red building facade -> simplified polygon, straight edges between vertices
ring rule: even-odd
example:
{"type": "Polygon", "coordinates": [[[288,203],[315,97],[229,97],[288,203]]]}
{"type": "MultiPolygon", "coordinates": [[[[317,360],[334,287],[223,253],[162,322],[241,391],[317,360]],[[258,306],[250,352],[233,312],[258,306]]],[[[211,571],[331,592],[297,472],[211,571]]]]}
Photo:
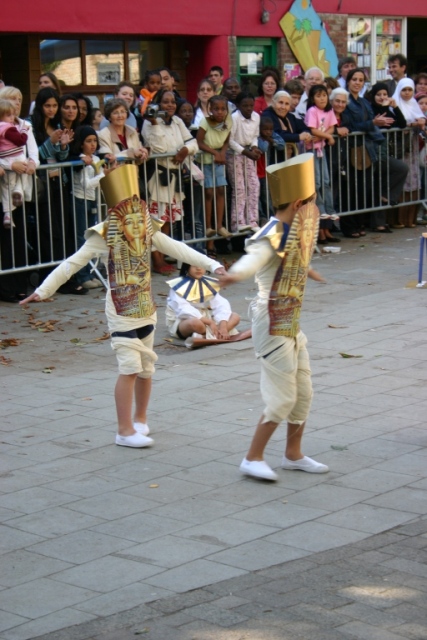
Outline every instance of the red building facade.
{"type": "MultiPolygon", "coordinates": [[[[37,80],[42,71],[53,70],[68,88],[103,98],[108,96],[116,80],[128,79],[137,83],[146,69],[164,65],[176,70],[181,76],[180,91],[193,99],[198,80],[205,76],[212,65],[222,65],[226,76],[252,76],[254,82],[262,65],[273,64],[279,67],[297,62],[278,23],[293,4],[290,0],[219,0],[212,2],[197,0],[166,0],[160,5],[151,2],[121,3],[110,0],[86,2],[77,0],[66,7],[43,0],[37,3],[21,0],[19,10],[4,12],[0,27],[0,74],[6,82],[22,87],[26,103],[33,98],[38,89],[37,80]],[[260,21],[264,10],[264,22],[260,21]]],[[[376,4],[368,0],[314,0],[313,7],[322,18],[339,56],[352,54],[379,79],[383,72],[378,54],[399,51],[409,56],[411,72],[419,71],[427,65],[427,46],[424,34],[427,30],[427,4],[425,0],[414,0],[405,7],[396,0],[377,0],[376,4]],[[359,34],[356,30],[365,28],[365,34],[359,34]]]]}

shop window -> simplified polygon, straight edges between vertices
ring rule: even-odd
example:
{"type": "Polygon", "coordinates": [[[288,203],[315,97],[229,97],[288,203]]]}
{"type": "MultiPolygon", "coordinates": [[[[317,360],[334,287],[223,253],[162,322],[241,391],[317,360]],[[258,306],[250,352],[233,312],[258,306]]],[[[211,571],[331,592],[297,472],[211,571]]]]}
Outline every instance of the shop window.
{"type": "Polygon", "coordinates": [[[168,65],[168,44],[166,40],[111,40],[93,39],[89,40],[45,39],[40,42],[40,51],[42,72],[53,71],[64,87],[81,87],[92,93],[94,87],[99,86],[105,87],[114,86],[121,81],[126,80],[138,85],[143,78],[147,70],[168,65]]]}
{"type": "Polygon", "coordinates": [[[387,61],[389,56],[398,53],[406,54],[406,18],[394,18],[348,17],[348,54],[355,58],[358,66],[364,69],[370,84],[389,78],[387,61]]]}
{"type": "Polygon", "coordinates": [[[238,77],[242,88],[256,95],[259,82],[263,68],[267,66],[274,66],[276,63],[276,44],[275,40],[258,38],[254,39],[239,38],[237,41],[238,63],[238,77]]]}
{"type": "Polygon", "coordinates": [[[79,40],[55,40],[42,40],[40,44],[41,67],[42,73],[49,72],[54,73],[62,85],[67,86],[76,86],[82,84],[81,46],[79,40]]]}

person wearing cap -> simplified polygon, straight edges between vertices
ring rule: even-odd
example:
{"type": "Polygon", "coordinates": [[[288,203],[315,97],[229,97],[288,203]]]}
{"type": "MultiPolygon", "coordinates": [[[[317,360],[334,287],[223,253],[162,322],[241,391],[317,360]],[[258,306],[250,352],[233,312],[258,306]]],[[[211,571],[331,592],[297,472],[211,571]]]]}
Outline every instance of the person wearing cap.
{"type": "Polygon", "coordinates": [[[119,367],[119,375],[115,389],[115,396],[118,421],[118,433],[115,441],[117,445],[140,448],[152,445],[154,441],[148,437],[149,429],[146,415],[151,389],[151,381],[157,356],[153,349],[156,311],[151,290],[151,250],[155,249],[174,257],[179,261],[193,264],[217,274],[226,273],[220,263],[161,233],[162,222],[151,217],[145,202],[140,199],[137,167],[133,165],[124,165],[112,171],[99,182],[109,209],[107,219],[86,231],[86,242],[80,250],[60,264],[22,304],[50,298],[60,286],[93,258],[101,258],[106,265],[108,276],[108,285],[106,299],[106,312],[112,347],[116,354],[119,367]],[[132,401],[135,395],[135,411],[132,416],[132,401]]]}
{"type": "Polygon", "coordinates": [[[279,164],[267,166],[267,177],[275,214],[263,228],[246,241],[246,255],[233,265],[228,273],[219,278],[222,286],[255,276],[258,287],[258,296],[251,302],[252,333],[256,357],[261,363],[261,395],[266,406],[258,424],[248,452],[240,466],[240,471],[245,475],[268,480],[277,480],[277,475],[264,460],[264,449],[279,424],[284,420],[288,422],[286,447],[281,467],[288,470],[300,470],[312,473],[326,473],[329,467],[301,454],[301,442],[312,399],[311,373],[306,337],[300,329],[299,321],[307,276],[321,282],[319,274],[309,268],[317,237],[319,222],[319,211],[315,204],[315,179],[313,155],[306,153],[279,164]]]}

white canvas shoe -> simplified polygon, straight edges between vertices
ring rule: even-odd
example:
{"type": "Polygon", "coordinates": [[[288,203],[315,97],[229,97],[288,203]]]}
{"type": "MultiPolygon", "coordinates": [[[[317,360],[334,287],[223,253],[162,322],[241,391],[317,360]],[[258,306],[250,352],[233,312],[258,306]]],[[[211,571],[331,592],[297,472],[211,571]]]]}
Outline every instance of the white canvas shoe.
{"type": "Polygon", "coordinates": [[[277,475],[268,465],[265,461],[248,461],[245,457],[240,466],[240,470],[243,474],[251,476],[256,478],[274,481],[278,479],[277,475]]]}
{"type": "Polygon", "coordinates": [[[150,438],[145,436],[138,432],[129,436],[122,436],[119,434],[116,435],[115,441],[116,445],[138,448],[148,447],[154,444],[154,440],[150,438]]]}
{"type": "Polygon", "coordinates": [[[150,429],[146,423],[138,422],[134,422],[133,425],[134,429],[139,433],[145,436],[146,436],[150,433],[150,429]]]}
{"type": "Polygon", "coordinates": [[[311,458],[306,456],[296,461],[292,461],[283,456],[282,463],[282,468],[288,470],[299,470],[304,471],[310,473],[325,473],[329,471],[329,469],[327,465],[318,462],[311,458]]]}

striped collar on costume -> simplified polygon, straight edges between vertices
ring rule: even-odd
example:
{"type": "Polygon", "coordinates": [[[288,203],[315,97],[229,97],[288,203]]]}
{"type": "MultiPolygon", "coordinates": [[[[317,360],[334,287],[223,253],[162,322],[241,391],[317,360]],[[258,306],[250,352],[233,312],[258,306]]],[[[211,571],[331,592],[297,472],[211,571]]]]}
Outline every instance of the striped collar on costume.
{"type": "Polygon", "coordinates": [[[213,297],[217,294],[220,288],[219,281],[215,278],[208,276],[204,276],[199,279],[196,279],[189,276],[180,276],[180,277],[167,281],[167,283],[176,294],[190,302],[204,302],[213,297]]]}
{"type": "Polygon", "coordinates": [[[281,223],[283,227],[283,233],[277,251],[283,251],[289,233],[290,227],[287,223],[281,222],[275,217],[271,217],[269,221],[261,230],[258,234],[258,237],[262,237],[270,233],[274,227],[278,227],[281,223]]]}

